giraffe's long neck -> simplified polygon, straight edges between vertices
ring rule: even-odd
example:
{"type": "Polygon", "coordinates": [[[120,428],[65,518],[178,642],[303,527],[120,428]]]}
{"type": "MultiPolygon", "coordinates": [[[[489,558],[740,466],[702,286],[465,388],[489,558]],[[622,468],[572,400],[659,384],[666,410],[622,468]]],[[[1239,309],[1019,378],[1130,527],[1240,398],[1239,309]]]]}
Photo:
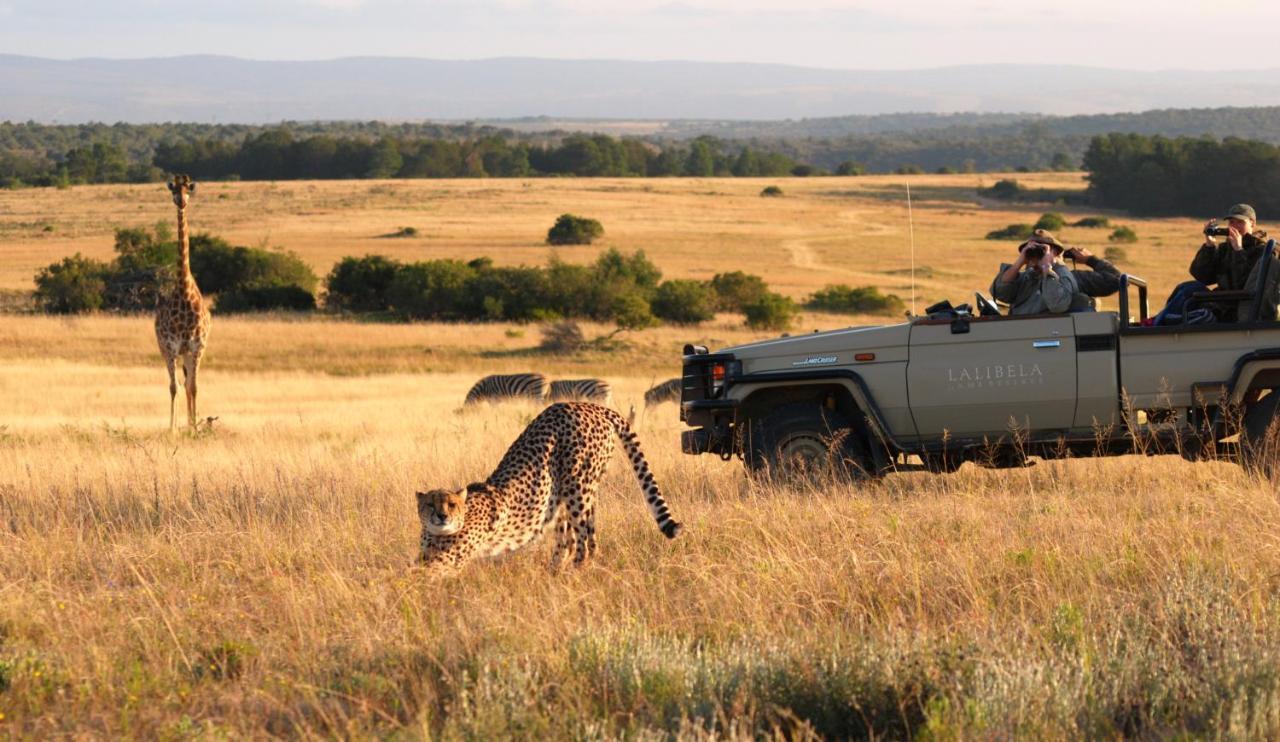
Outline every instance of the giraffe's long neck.
{"type": "Polygon", "coordinates": [[[180,288],[188,293],[190,289],[196,285],[190,269],[190,250],[188,232],[188,226],[185,207],[177,207],[177,233],[179,245],[178,268],[180,288]]]}

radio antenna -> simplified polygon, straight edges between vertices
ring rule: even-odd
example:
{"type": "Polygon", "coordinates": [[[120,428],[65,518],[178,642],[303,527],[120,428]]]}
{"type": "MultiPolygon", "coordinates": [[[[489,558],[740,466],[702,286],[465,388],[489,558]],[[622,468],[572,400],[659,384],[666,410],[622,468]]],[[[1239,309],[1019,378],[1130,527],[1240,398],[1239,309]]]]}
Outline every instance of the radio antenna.
{"type": "Polygon", "coordinates": [[[916,279],[915,250],[913,220],[912,204],[909,180],[904,180],[906,191],[908,211],[911,269],[911,312],[912,316],[916,316],[916,279]]]}

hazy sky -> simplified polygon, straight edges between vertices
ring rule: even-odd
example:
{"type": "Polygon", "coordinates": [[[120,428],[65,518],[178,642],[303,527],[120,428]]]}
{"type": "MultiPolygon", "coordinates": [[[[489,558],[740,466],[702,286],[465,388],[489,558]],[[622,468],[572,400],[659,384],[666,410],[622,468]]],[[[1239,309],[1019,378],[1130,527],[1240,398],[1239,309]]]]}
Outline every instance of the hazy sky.
{"type": "Polygon", "coordinates": [[[1023,0],[1019,2],[915,2],[895,0],[479,0],[0,0],[0,52],[50,57],[152,57],[191,53],[215,53],[258,59],[318,59],[365,55],[468,59],[502,56],[651,60],[756,61],[839,68],[912,68],[975,63],[1064,63],[1146,69],[1220,69],[1280,67],[1271,51],[1280,23],[1280,1],[1220,0],[1211,3],[1156,0],[1023,0]]]}

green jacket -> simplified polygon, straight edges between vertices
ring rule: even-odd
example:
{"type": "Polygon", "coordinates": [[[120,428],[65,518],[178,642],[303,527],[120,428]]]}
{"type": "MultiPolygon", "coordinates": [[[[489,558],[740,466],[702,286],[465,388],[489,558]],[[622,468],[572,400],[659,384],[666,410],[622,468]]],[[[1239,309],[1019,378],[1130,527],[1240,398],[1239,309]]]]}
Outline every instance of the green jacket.
{"type": "Polygon", "coordinates": [[[1071,307],[1073,297],[1078,291],[1078,285],[1071,271],[1064,265],[1055,265],[1052,271],[1041,276],[1031,269],[1022,270],[1012,282],[1002,282],[1002,276],[1011,264],[1003,264],[991,287],[992,297],[1011,305],[1010,315],[1024,315],[1067,312],[1071,307]]]}

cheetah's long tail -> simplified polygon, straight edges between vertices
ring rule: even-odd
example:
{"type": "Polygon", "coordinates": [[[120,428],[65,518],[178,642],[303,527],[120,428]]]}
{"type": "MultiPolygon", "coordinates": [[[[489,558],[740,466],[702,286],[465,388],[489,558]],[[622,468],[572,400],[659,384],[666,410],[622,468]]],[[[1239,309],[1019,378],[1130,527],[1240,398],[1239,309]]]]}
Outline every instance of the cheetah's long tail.
{"type": "Polygon", "coordinates": [[[650,470],[647,462],[640,448],[638,437],[632,430],[627,420],[613,410],[607,410],[608,416],[614,427],[616,433],[624,446],[636,477],[643,491],[650,510],[663,534],[670,539],[675,538],[683,527],[671,517],[668,507],[650,470]]]}

